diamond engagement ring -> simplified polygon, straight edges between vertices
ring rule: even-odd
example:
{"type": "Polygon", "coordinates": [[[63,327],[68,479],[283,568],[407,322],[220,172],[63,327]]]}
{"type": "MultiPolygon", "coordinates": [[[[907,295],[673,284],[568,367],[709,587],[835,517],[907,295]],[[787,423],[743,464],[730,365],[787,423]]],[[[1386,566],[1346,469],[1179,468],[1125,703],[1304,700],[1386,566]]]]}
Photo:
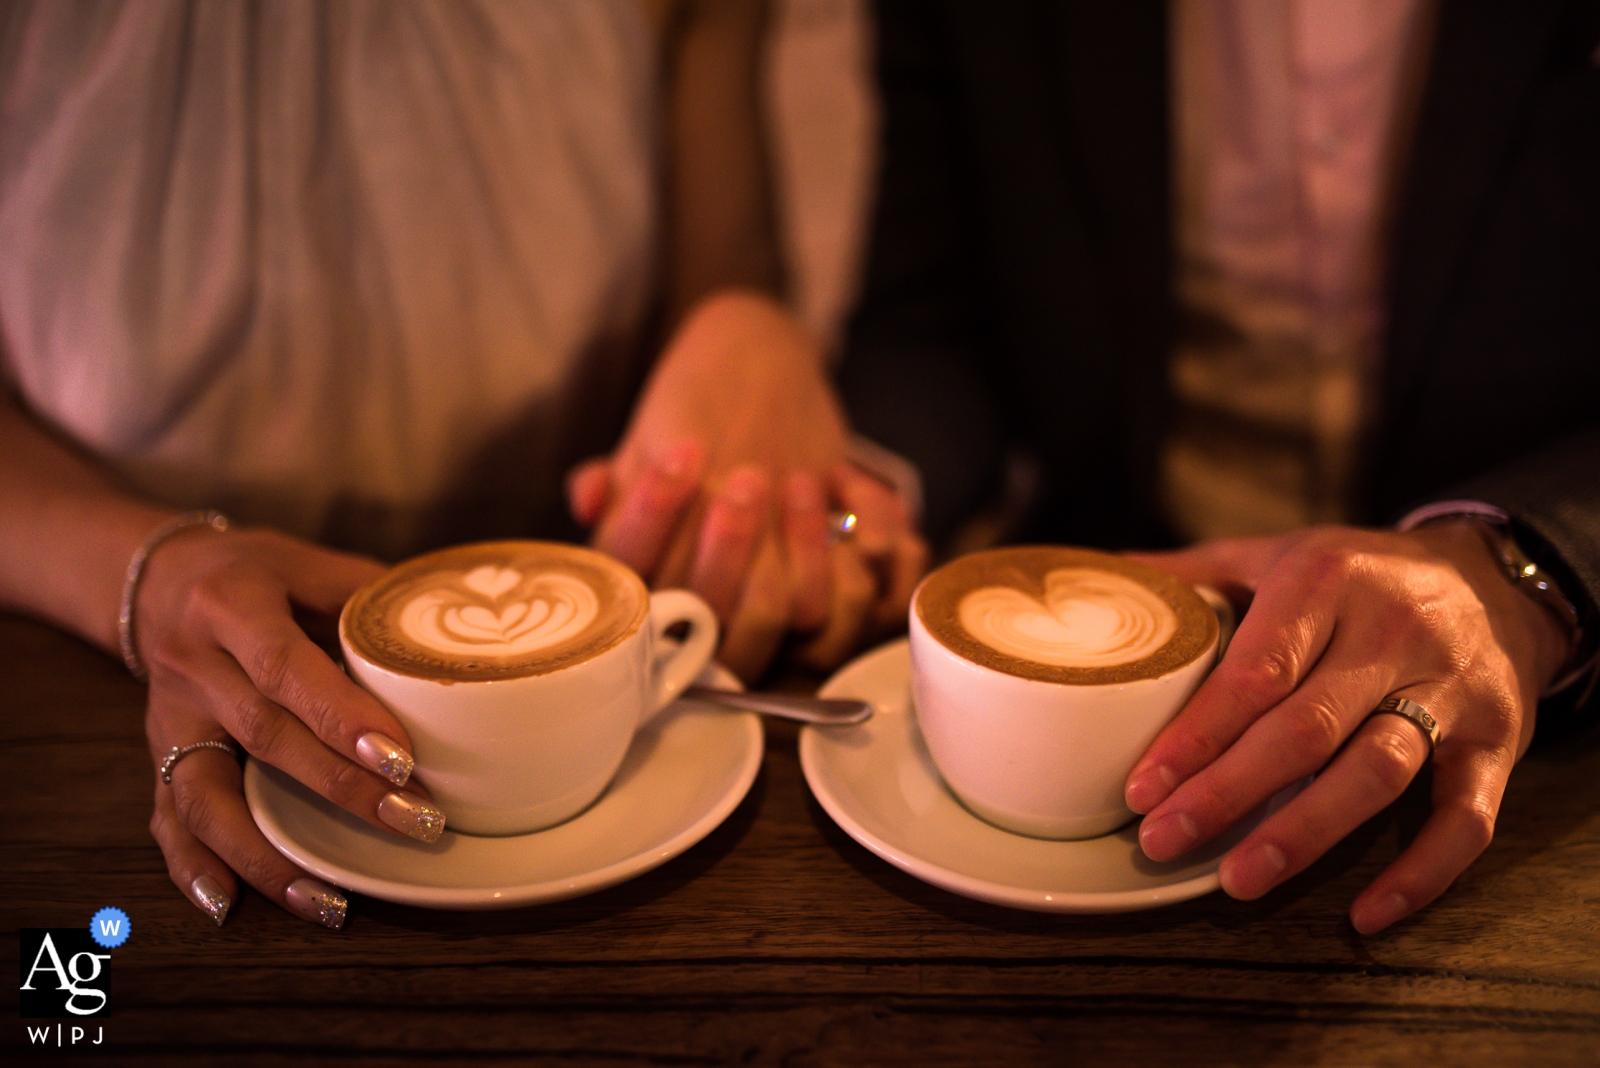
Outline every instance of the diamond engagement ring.
{"type": "Polygon", "coordinates": [[[232,742],[209,740],[182,746],[173,746],[160,765],[160,777],[162,782],[170,786],[173,769],[182,758],[201,749],[217,749],[227,753],[237,759],[238,750],[232,742]]]}

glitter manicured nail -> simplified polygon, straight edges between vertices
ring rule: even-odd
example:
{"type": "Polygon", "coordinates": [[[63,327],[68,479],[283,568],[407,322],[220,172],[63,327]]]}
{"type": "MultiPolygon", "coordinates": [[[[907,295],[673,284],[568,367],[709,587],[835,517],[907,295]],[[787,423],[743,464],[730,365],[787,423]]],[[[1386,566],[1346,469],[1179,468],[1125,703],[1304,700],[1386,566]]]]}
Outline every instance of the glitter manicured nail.
{"type": "Polygon", "coordinates": [[[190,896],[197,906],[209,916],[219,927],[223,925],[232,902],[219,883],[208,875],[200,875],[193,880],[190,889],[190,896]]]}
{"type": "Polygon", "coordinates": [[[415,759],[396,742],[377,731],[369,731],[358,740],[356,748],[358,758],[364,766],[382,775],[396,786],[403,785],[408,779],[413,769],[415,759]]]}
{"type": "Polygon", "coordinates": [[[335,930],[340,929],[345,921],[348,909],[348,899],[334,888],[318,880],[308,877],[304,877],[289,885],[286,892],[286,903],[290,910],[303,918],[335,930]]]}
{"type": "Polygon", "coordinates": [[[387,825],[412,838],[425,843],[437,842],[445,827],[445,815],[441,810],[415,794],[392,791],[381,800],[377,809],[378,816],[387,825]]]}

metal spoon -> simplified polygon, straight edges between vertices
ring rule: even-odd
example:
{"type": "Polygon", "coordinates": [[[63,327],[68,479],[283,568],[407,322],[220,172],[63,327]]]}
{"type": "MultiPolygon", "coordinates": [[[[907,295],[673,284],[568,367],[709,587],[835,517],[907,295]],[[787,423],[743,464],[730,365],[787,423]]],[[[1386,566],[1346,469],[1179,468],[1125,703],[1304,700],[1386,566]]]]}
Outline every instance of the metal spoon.
{"type": "Polygon", "coordinates": [[[863,722],[873,715],[873,706],[866,701],[853,699],[828,699],[799,695],[738,692],[691,684],[683,693],[681,697],[818,725],[849,725],[863,722]]]}

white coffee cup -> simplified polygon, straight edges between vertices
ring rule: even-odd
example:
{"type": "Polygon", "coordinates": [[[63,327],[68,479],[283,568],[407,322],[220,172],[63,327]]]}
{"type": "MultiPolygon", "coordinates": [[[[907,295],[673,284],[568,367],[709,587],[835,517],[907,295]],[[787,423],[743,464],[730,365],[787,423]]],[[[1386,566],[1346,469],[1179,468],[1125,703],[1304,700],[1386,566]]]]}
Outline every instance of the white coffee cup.
{"type": "Polygon", "coordinates": [[[485,835],[514,835],[536,831],[565,821],[594,803],[614,777],[637,731],[692,683],[711,659],[717,644],[717,621],[707,603],[688,591],[651,592],[644,620],[618,642],[591,657],[547,673],[486,680],[435,679],[391,670],[362,655],[352,644],[347,627],[350,605],[341,617],[340,636],[348,673],[392,711],[409,733],[416,763],[413,774],[445,813],[449,830],[485,835]],[[663,639],[668,629],[687,623],[690,633],[680,646],[663,639]]]}
{"type": "Polygon", "coordinates": [[[1123,682],[1083,685],[1021,677],[964,658],[930,633],[916,607],[927,581],[914,593],[909,621],[913,695],[918,724],[934,762],[947,785],[971,812],[1004,829],[1043,839],[1079,839],[1107,834],[1135,817],[1124,801],[1125,778],[1156,736],[1179,711],[1209,673],[1217,657],[1218,635],[1214,633],[1200,655],[1165,674],[1123,682]]]}

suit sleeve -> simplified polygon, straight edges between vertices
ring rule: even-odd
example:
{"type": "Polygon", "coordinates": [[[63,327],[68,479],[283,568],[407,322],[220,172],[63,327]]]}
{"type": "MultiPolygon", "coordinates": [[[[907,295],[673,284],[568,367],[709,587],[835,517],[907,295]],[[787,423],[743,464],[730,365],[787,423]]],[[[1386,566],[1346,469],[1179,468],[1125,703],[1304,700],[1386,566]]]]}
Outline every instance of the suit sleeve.
{"type": "MultiPolygon", "coordinates": [[[[1594,655],[1600,644],[1600,427],[1591,427],[1548,449],[1503,464],[1457,488],[1451,496],[1485,501],[1506,511],[1511,517],[1519,542],[1540,567],[1546,569],[1578,605],[1584,632],[1584,655],[1594,655]]],[[[1589,688],[1581,683],[1568,693],[1555,696],[1540,706],[1540,735],[1560,733],[1577,724],[1593,720],[1600,711],[1600,687],[1589,688]]]]}

